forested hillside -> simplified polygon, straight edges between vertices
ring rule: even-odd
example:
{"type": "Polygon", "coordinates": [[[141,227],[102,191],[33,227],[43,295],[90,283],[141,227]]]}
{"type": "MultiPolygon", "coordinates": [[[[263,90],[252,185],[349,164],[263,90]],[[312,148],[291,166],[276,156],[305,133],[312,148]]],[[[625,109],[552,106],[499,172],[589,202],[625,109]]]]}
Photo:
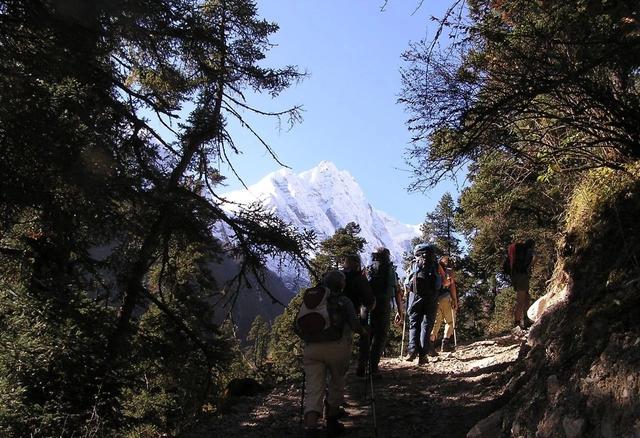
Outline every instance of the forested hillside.
{"type": "MultiPolygon", "coordinates": [[[[280,158],[246,116],[272,118],[288,127],[301,121],[301,107],[277,109],[253,106],[258,94],[275,98],[307,75],[290,64],[274,68],[268,57],[278,24],[261,18],[253,0],[99,0],[88,2],[57,0],[0,0],[0,411],[1,437],[123,437],[208,436],[221,427],[235,427],[234,396],[272,391],[271,401],[301,385],[301,341],[291,330],[301,296],[285,303],[265,267],[278,259],[309,272],[310,279],[339,265],[345,255],[362,253],[366,243],[356,222],[345,223],[320,243],[312,231],[295,229],[259,204],[231,206],[223,197],[226,167],[235,178],[237,160],[248,160],[233,129],[244,128],[277,164],[280,158]],[[255,305],[267,304],[243,337],[230,315],[235,304],[245,311],[255,290],[255,305]],[[223,226],[229,239],[222,243],[213,232],[223,226]]],[[[398,399],[412,404],[411,416],[398,415],[407,431],[427,432],[409,423],[435,417],[429,406],[444,406],[458,436],[489,437],[637,437],[640,433],[640,228],[640,4],[634,0],[452,0],[445,14],[432,19],[434,38],[410,43],[402,56],[400,103],[407,112],[411,146],[389,145],[405,156],[414,176],[410,190],[427,192],[450,177],[465,181],[458,200],[448,193],[425,216],[418,241],[430,242],[453,260],[460,301],[457,325],[460,351],[447,356],[473,387],[422,389],[447,375],[446,362],[413,368],[393,360],[402,351],[402,324],[393,326],[381,368],[391,370],[377,395],[380,405],[400,412],[398,399]],[[531,287],[532,298],[544,297],[529,331],[512,336],[514,292],[502,271],[508,243],[528,239],[536,241],[531,287]],[[471,370],[464,365],[487,337],[486,361],[471,370]],[[455,407],[465,405],[473,415],[458,423],[455,407]],[[487,391],[478,390],[486,370],[487,391]],[[492,414],[472,428],[471,422],[492,414]]],[[[278,414],[291,424],[246,423],[255,436],[277,436],[298,420],[293,412],[278,414]]],[[[381,2],[381,10],[395,6],[393,0],[381,2]]],[[[397,433],[391,420],[382,430],[397,433]]],[[[351,421],[361,423],[368,409],[351,421]]]]}
{"type": "Polygon", "coordinates": [[[634,436],[638,434],[639,354],[640,326],[637,321],[640,268],[638,261],[638,160],[640,156],[640,78],[638,74],[640,47],[639,7],[636,1],[521,1],[454,1],[445,16],[440,18],[437,39],[412,45],[404,55],[408,64],[403,73],[404,87],[401,99],[412,114],[409,125],[415,140],[408,154],[416,175],[414,190],[426,189],[455,172],[468,171],[471,184],[462,192],[458,220],[470,244],[469,258],[488,275],[498,272],[508,241],[535,239],[537,258],[533,274],[532,289],[534,294],[551,293],[548,303],[555,303],[532,329],[528,342],[531,349],[516,369],[517,382],[504,405],[492,418],[482,436],[634,436]],[[453,40],[448,46],[441,45],[446,35],[453,40]]]}

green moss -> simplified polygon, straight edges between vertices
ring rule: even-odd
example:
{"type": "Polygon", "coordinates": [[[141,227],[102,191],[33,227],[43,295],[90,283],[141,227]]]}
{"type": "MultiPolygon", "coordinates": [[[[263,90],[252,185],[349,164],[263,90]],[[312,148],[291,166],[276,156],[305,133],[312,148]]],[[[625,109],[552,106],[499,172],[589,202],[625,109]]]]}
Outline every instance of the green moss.
{"type": "Polygon", "coordinates": [[[575,188],[566,215],[566,229],[570,232],[574,230],[585,230],[597,220],[600,213],[610,208],[612,202],[617,195],[630,189],[640,180],[640,163],[629,167],[626,173],[605,168],[595,169],[587,173],[583,179],[575,188]]]}

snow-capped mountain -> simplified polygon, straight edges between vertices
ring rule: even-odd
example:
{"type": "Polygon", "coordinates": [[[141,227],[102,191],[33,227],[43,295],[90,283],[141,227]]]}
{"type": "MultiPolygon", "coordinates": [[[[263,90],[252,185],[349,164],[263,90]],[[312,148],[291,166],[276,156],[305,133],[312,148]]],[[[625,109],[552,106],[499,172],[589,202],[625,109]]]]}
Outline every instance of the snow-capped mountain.
{"type": "Polygon", "coordinates": [[[403,252],[409,249],[411,239],[419,234],[419,226],[404,224],[383,211],[373,208],[366,198],[360,186],[347,171],[337,169],[332,162],[322,161],[313,169],[297,174],[285,168],[269,174],[246,190],[235,191],[224,195],[227,200],[243,204],[259,201],[269,210],[285,221],[300,229],[311,229],[315,231],[320,242],[329,237],[340,227],[344,227],[349,222],[357,222],[362,230],[360,235],[367,240],[363,257],[364,264],[369,263],[371,251],[382,245],[390,249],[393,261],[400,266],[403,252]]]}

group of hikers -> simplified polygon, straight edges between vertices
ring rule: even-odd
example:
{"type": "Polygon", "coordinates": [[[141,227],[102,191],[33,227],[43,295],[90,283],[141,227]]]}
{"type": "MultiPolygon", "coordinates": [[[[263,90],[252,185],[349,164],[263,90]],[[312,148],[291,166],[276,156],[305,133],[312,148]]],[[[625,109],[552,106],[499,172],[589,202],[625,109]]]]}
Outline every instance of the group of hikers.
{"type": "MultiPolygon", "coordinates": [[[[304,398],[304,437],[320,436],[319,420],[324,414],[326,421],[326,435],[332,437],[343,433],[344,425],[338,420],[347,414],[343,407],[345,381],[351,358],[353,333],[358,334],[356,376],[382,379],[379,363],[384,351],[391,323],[392,299],[397,310],[394,321],[398,326],[408,320],[408,349],[404,360],[423,365],[428,363],[428,357],[438,356],[437,347],[443,352],[454,351],[457,342],[455,333],[456,313],[459,307],[458,292],[451,258],[447,256],[437,257],[436,247],[425,243],[414,246],[412,261],[402,283],[399,278],[387,248],[381,247],[373,252],[371,264],[364,270],[359,254],[345,256],[341,270],[332,270],[324,274],[320,284],[303,292],[301,305],[293,329],[304,341],[303,363],[305,380],[304,398]],[[443,338],[439,341],[439,332],[443,322],[445,326],[443,338]]],[[[524,244],[510,245],[504,268],[516,291],[516,304],[514,308],[515,325],[526,325],[526,310],[529,306],[528,271],[533,259],[533,241],[528,241],[524,244]]]]}

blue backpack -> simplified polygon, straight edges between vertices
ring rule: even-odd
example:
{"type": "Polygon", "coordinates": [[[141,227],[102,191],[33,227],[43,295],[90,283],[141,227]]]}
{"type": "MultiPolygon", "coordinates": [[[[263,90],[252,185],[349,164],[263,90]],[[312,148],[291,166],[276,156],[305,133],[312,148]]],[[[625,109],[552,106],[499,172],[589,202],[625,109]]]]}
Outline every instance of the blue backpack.
{"type": "Polygon", "coordinates": [[[416,246],[414,253],[414,259],[411,272],[412,279],[411,284],[411,290],[418,295],[422,297],[431,297],[435,298],[441,290],[443,280],[440,275],[438,269],[438,265],[433,247],[429,245],[424,244],[416,246]]]}

